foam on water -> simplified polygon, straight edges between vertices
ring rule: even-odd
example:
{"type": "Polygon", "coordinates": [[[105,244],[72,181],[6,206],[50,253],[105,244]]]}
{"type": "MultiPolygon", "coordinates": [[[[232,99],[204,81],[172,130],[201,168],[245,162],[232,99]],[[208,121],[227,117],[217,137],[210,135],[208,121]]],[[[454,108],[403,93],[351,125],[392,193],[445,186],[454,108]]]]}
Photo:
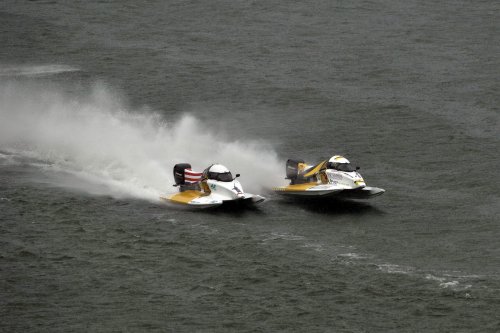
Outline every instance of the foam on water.
{"type": "Polygon", "coordinates": [[[50,75],[68,72],[80,71],[78,68],[67,65],[61,65],[56,64],[52,65],[26,65],[22,66],[12,65],[0,65],[0,77],[5,76],[33,76],[50,75]]]}
{"type": "Polygon", "coordinates": [[[105,193],[118,196],[131,196],[154,200],[163,192],[174,192],[172,168],[175,163],[190,162],[195,170],[201,170],[213,163],[223,163],[235,173],[242,173],[241,181],[246,191],[258,192],[282,179],[282,166],[272,148],[261,142],[233,140],[204,126],[199,120],[188,114],[168,123],[160,114],[141,110],[132,112],[124,107],[117,95],[110,92],[101,85],[97,85],[85,96],[71,97],[57,90],[23,85],[16,83],[0,83],[0,150],[35,160],[32,164],[59,174],[65,174],[65,185],[87,190],[92,193],[105,193]],[[67,174],[74,176],[74,181],[68,180],[67,174]],[[82,187],[82,179],[86,185],[82,187]]]}
{"type": "Polygon", "coordinates": [[[385,274],[393,274],[412,277],[437,283],[440,288],[459,292],[473,288],[473,284],[482,278],[480,275],[476,275],[464,274],[460,272],[448,272],[436,270],[432,271],[425,271],[413,266],[396,264],[387,262],[373,254],[362,253],[356,252],[356,247],[336,244],[332,245],[326,244],[319,242],[312,242],[303,236],[294,234],[272,232],[270,235],[263,235],[262,243],[266,243],[272,241],[291,241],[301,243],[303,248],[309,249],[331,257],[334,263],[343,265],[356,266],[361,269],[376,270],[385,274]],[[345,253],[346,248],[350,251],[345,253]]]}

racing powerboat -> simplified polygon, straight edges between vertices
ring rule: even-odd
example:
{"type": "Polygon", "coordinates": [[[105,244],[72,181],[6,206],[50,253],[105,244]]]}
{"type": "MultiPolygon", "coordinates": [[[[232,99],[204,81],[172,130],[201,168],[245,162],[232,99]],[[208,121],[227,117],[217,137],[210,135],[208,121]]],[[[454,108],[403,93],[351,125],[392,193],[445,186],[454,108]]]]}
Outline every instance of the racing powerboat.
{"type": "Polygon", "coordinates": [[[160,199],[172,203],[186,205],[190,207],[201,208],[217,207],[222,205],[227,206],[247,206],[259,203],[266,199],[261,196],[244,192],[240,182],[236,179],[241,175],[237,174],[233,179],[231,172],[224,166],[220,164],[213,164],[202,172],[193,172],[189,163],[181,163],[174,166],[173,170],[175,185],[179,189],[178,193],[167,196],[161,196],[160,199]]]}
{"type": "Polygon", "coordinates": [[[275,192],[283,196],[296,197],[332,197],[344,199],[366,199],[381,195],[386,191],[380,188],[367,186],[364,180],[358,171],[359,167],[354,168],[344,156],[336,155],[329,159],[314,165],[308,165],[302,160],[289,159],[286,164],[286,179],[290,180],[290,185],[272,188],[275,192]]]}

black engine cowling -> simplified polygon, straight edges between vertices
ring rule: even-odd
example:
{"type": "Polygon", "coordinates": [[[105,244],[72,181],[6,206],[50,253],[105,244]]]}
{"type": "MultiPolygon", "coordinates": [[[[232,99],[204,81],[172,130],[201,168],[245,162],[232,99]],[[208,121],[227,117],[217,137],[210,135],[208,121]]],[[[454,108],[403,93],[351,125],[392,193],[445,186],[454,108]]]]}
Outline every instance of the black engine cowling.
{"type": "Polygon", "coordinates": [[[296,179],[298,175],[298,167],[299,163],[304,163],[304,160],[298,159],[288,159],[286,163],[286,178],[289,179],[296,179]]]}
{"type": "Polygon", "coordinates": [[[179,163],[181,164],[176,164],[173,169],[173,172],[175,184],[176,186],[185,184],[185,180],[184,171],[186,169],[191,169],[191,165],[188,163],[179,163]]]}

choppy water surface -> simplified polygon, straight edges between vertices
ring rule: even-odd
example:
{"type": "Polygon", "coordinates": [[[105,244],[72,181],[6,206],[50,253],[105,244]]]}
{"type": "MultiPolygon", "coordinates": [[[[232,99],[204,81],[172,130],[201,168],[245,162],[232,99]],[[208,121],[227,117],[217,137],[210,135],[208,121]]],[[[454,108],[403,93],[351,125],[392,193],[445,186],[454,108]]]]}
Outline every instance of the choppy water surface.
{"type": "Polygon", "coordinates": [[[0,327],[4,331],[204,331],[391,332],[418,331],[443,332],[500,331],[500,198],[498,194],[499,142],[500,7],[495,1],[461,2],[358,1],[290,2],[257,1],[183,2],[160,1],[138,4],[132,1],[106,2],[8,1],[0,4],[0,327]],[[371,201],[308,204],[286,201],[268,192],[270,187],[284,182],[284,163],[288,157],[301,157],[311,162],[342,153],[358,166],[369,185],[384,187],[388,193],[371,201]],[[196,170],[218,161],[240,174],[244,189],[270,198],[256,210],[194,212],[163,205],[157,199],[161,193],[173,192],[171,167],[178,162],[191,162],[196,170]]]}

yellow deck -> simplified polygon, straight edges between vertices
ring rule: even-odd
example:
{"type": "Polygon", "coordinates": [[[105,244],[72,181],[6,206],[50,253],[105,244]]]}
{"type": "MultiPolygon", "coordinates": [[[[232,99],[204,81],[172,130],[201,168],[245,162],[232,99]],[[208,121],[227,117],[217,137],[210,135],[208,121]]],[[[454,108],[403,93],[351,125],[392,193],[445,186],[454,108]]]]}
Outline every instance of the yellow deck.
{"type": "Polygon", "coordinates": [[[180,192],[172,195],[166,198],[168,200],[177,203],[186,204],[193,200],[194,199],[204,196],[208,195],[207,194],[203,192],[194,190],[187,190],[189,191],[180,192]]]}
{"type": "Polygon", "coordinates": [[[309,183],[299,184],[284,186],[286,187],[277,187],[273,189],[276,191],[286,191],[284,192],[290,191],[294,191],[296,192],[301,191],[305,191],[308,189],[318,185],[319,184],[315,182],[311,182],[309,183]]]}

